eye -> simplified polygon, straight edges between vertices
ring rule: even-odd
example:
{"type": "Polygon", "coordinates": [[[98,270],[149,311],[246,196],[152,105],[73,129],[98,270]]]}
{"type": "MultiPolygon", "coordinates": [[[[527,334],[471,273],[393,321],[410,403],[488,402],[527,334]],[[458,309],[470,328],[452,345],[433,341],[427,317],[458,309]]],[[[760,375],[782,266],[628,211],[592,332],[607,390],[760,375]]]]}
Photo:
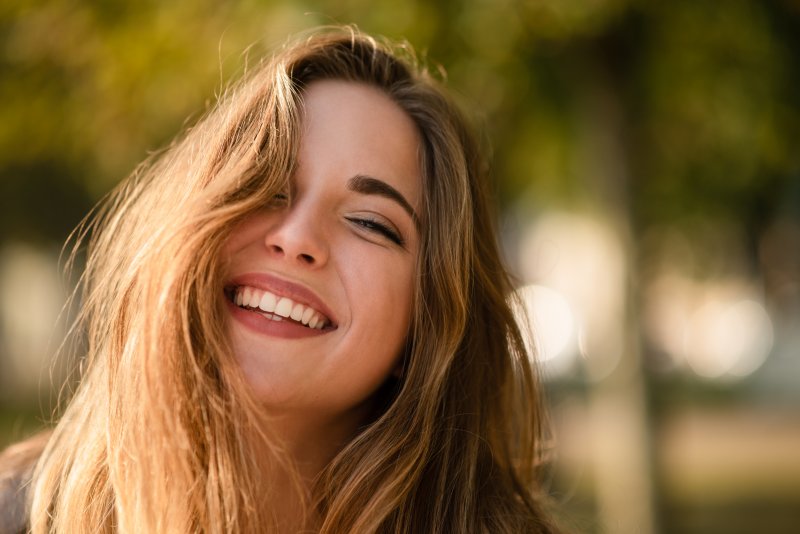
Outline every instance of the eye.
{"type": "Polygon", "coordinates": [[[284,192],[278,192],[270,199],[267,205],[270,208],[279,208],[287,206],[289,203],[289,194],[284,192]]]}
{"type": "Polygon", "coordinates": [[[355,225],[377,234],[386,238],[398,245],[403,246],[405,243],[403,239],[398,232],[386,224],[373,217],[360,216],[358,217],[347,217],[346,219],[355,225]]]}

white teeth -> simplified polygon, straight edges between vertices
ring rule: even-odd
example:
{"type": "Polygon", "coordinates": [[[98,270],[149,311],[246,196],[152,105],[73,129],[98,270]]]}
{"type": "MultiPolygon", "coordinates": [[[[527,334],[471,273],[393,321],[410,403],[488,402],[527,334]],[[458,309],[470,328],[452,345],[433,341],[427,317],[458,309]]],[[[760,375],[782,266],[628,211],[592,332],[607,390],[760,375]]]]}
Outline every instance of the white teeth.
{"type": "Polygon", "coordinates": [[[236,288],[233,300],[237,306],[260,309],[265,317],[278,322],[284,318],[290,318],[311,328],[322,329],[328,322],[324,316],[309,306],[295,302],[287,297],[280,297],[268,291],[245,286],[236,288]]]}
{"type": "Polygon", "coordinates": [[[290,317],[294,303],[290,299],[286,298],[281,298],[277,303],[275,308],[274,313],[283,317],[290,317]]]}
{"type": "Polygon", "coordinates": [[[290,316],[292,320],[298,321],[302,318],[305,308],[302,304],[295,304],[291,312],[290,316]]]}
{"type": "Polygon", "coordinates": [[[315,313],[315,312],[312,308],[308,307],[306,307],[300,320],[302,323],[308,325],[309,321],[311,318],[315,313]]]}
{"type": "Polygon", "coordinates": [[[269,292],[265,292],[259,303],[258,307],[262,310],[270,313],[274,311],[277,303],[277,299],[275,295],[269,292]]]}

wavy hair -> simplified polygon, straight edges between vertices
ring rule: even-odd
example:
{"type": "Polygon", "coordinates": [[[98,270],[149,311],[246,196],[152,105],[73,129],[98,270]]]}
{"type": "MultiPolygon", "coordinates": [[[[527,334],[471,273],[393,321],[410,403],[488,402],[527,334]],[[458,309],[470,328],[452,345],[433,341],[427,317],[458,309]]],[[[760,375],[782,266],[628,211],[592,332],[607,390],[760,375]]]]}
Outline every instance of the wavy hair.
{"type": "Polygon", "coordinates": [[[391,379],[380,412],[346,445],[305,493],[296,475],[292,480],[324,533],[488,533],[555,532],[543,507],[537,481],[544,420],[535,373],[511,308],[512,286],[500,258],[487,189],[487,164],[471,127],[428,70],[419,66],[407,46],[392,46],[347,27],[319,29],[281,49],[223,95],[214,109],[163,152],[151,158],[113,192],[82,232],[89,237],[80,327],[87,340],[80,384],[40,455],[34,473],[28,504],[32,532],[270,532],[279,528],[263,478],[264,468],[293,470],[232,356],[224,325],[222,247],[233,226],[283,191],[295,168],[304,88],[316,80],[333,79],[365,83],[383,90],[416,123],[422,142],[423,203],[414,310],[400,377],[391,379]]]}

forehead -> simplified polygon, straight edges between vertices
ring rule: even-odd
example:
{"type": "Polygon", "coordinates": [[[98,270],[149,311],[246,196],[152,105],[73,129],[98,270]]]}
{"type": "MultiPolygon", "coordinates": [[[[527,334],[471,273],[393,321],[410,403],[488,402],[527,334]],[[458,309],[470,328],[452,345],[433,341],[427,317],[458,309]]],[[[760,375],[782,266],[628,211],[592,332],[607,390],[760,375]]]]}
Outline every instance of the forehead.
{"type": "Polygon", "coordinates": [[[311,83],[303,92],[302,134],[298,165],[308,172],[335,174],[349,178],[359,174],[372,176],[386,182],[401,191],[415,208],[419,208],[421,185],[421,141],[417,126],[408,114],[381,89],[364,83],[335,80],[322,80],[311,83]]]}

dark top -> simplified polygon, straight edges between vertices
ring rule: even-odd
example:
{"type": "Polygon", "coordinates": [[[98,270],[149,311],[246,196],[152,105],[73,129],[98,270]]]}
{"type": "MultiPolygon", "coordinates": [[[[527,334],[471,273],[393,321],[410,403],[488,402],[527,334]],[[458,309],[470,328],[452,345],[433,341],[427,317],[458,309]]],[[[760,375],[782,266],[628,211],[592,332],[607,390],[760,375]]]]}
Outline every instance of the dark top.
{"type": "Polygon", "coordinates": [[[0,450],[0,534],[23,534],[29,530],[28,506],[27,499],[34,468],[50,436],[50,431],[45,431],[19,443],[13,445],[4,450],[0,450]]]}
{"type": "Polygon", "coordinates": [[[24,534],[27,530],[26,495],[28,485],[30,481],[29,471],[21,473],[16,473],[0,474],[0,534],[24,534]]]}

